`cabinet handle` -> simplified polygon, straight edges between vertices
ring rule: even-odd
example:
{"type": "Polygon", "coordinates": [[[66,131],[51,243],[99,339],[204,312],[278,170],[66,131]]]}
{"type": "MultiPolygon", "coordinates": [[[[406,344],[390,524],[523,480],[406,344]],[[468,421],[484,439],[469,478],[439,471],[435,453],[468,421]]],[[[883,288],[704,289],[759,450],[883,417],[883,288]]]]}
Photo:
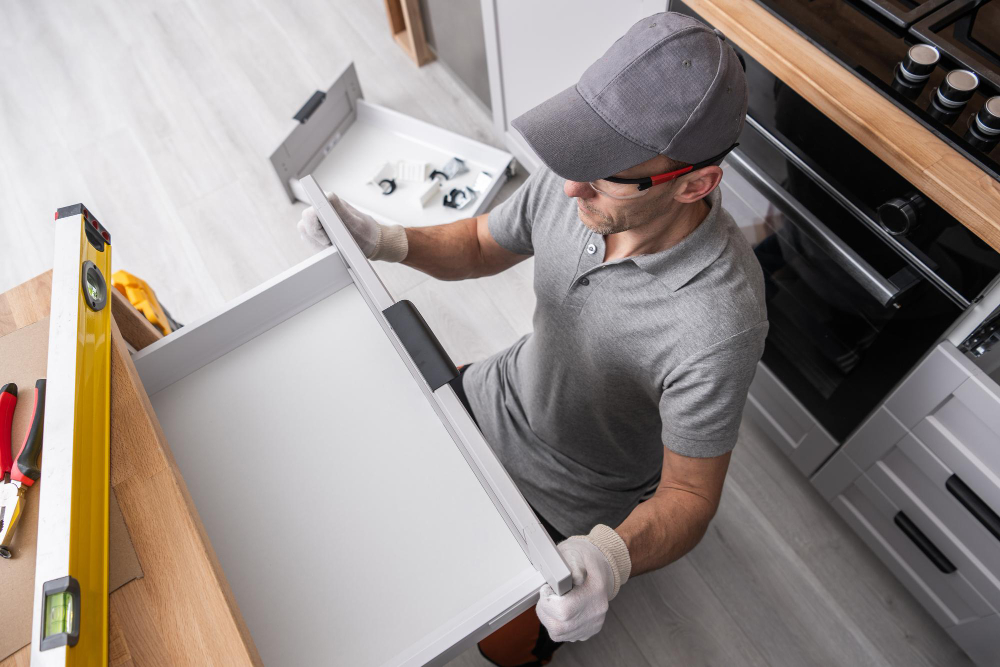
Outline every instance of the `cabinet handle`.
{"type": "Polygon", "coordinates": [[[301,124],[306,123],[312,115],[322,104],[325,101],[326,93],[319,91],[315,91],[310,98],[298,111],[293,118],[301,124]]]}
{"type": "Polygon", "coordinates": [[[952,563],[910,519],[905,515],[903,511],[899,511],[894,517],[894,522],[914,544],[935,566],[941,573],[948,574],[955,572],[957,568],[952,563]]]}
{"type": "Polygon", "coordinates": [[[946,488],[996,539],[1000,540],[1000,517],[970,488],[954,473],[946,481],[946,488]]]}

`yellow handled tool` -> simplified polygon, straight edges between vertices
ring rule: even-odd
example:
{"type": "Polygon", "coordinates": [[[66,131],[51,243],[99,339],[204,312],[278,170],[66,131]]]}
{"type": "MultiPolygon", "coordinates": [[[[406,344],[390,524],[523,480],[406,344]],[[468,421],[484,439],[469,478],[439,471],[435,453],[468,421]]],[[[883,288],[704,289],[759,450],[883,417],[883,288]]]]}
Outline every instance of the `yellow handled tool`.
{"type": "Polygon", "coordinates": [[[163,335],[168,335],[179,327],[159,302],[152,288],[143,280],[123,270],[117,270],[112,277],[112,283],[115,289],[124,295],[134,307],[138,310],[155,326],[161,331],[163,335]]]}

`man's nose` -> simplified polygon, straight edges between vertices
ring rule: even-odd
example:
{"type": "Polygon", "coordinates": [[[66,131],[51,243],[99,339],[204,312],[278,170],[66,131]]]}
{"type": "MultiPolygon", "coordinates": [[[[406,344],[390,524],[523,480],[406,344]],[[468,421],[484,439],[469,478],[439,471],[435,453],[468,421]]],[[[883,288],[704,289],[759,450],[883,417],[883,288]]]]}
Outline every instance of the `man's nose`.
{"type": "Polygon", "coordinates": [[[589,183],[566,180],[564,186],[564,192],[569,197],[584,199],[587,199],[595,197],[597,193],[590,187],[589,183]]]}

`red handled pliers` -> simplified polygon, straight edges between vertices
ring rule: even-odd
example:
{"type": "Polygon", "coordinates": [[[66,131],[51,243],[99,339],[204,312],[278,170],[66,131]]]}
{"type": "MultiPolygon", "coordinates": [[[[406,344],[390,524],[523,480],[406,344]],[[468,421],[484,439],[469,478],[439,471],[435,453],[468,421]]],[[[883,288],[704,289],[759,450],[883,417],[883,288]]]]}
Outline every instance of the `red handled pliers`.
{"type": "Polygon", "coordinates": [[[46,380],[38,379],[35,385],[33,412],[29,428],[16,460],[12,459],[11,438],[11,427],[17,400],[17,386],[13,383],[4,384],[0,391],[0,557],[8,559],[12,557],[9,547],[15,528],[22,513],[26,488],[31,486],[40,478],[40,463],[46,380]]]}

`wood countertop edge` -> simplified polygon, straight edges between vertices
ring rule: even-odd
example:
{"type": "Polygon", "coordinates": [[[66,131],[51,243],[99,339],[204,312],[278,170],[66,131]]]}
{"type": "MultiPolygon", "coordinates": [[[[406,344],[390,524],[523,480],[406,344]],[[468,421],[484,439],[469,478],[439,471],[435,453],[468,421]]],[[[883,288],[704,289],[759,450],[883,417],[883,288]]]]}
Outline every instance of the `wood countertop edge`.
{"type": "MultiPolygon", "coordinates": [[[[164,436],[128,352],[118,319],[143,318],[135,309],[119,308],[112,315],[112,480],[136,553],[144,570],[144,578],[134,580],[110,594],[109,661],[112,665],[194,663],[195,658],[214,664],[262,665],[261,658],[164,436]]],[[[0,337],[49,316],[51,270],[5,292],[0,293],[0,337]]],[[[30,645],[1,660],[0,667],[27,667],[30,660],[30,645]]],[[[135,347],[143,347],[151,336],[147,333],[128,341],[135,347]]],[[[137,329],[141,323],[131,322],[127,329],[137,329]]]]}
{"type": "Polygon", "coordinates": [[[683,0],[695,11],[865,146],[996,250],[1000,252],[1000,184],[974,164],[796,32],[753,0],[683,0]]]}
{"type": "MultiPolygon", "coordinates": [[[[142,415],[141,423],[129,436],[130,444],[116,449],[113,441],[112,452],[147,449],[147,455],[163,465],[139,466],[123,479],[111,480],[122,498],[137,497],[152,502],[154,489],[162,489],[158,507],[136,503],[134,507],[120,501],[126,520],[133,519],[130,532],[145,573],[155,573],[164,578],[176,578],[178,588],[201,584],[202,611],[210,615],[215,627],[208,631],[208,637],[199,637],[206,655],[235,664],[263,665],[260,656],[192,499],[128,351],[117,322],[112,318],[112,348],[113,379],[120,395],[112,400],[129,401],[142,415]],[[156,552],[163,547],[163,535],[156,532],[171,527],[171,549],[186,554],[186,565],[182,566],[173,558],[157,558],[156,552]],[[144,541],[139,532],[148,533],[144,541]]],[[[175,607],[158,609],[161,622],[176,621],[187,612],[175,607]]],[[[162,603],[182,601],[168,594],[155,601],[162,603]]],[[[111,439],[126,437],[122,433],[114,431],[111,439]]]]}

